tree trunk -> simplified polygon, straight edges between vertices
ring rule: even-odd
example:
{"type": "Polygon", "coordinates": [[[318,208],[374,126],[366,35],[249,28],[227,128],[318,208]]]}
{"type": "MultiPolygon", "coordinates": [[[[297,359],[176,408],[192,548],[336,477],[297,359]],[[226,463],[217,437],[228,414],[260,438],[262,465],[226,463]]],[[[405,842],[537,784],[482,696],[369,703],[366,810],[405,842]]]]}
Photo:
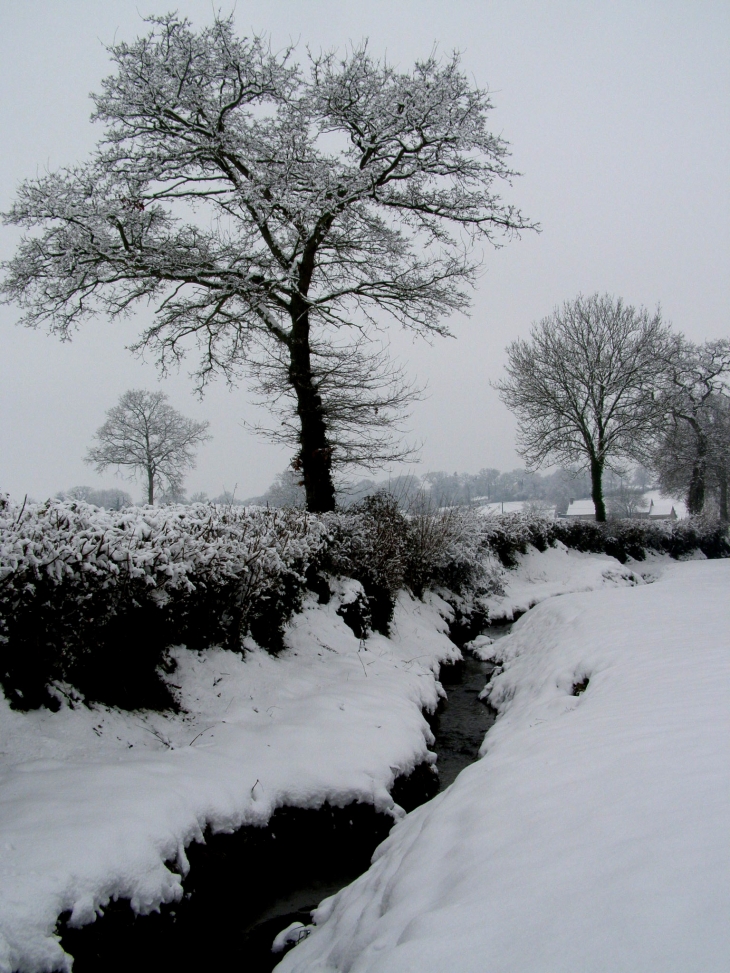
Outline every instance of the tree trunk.
{"type": "Polygon", "coordinates": [[[728,508],[728,477],[722,472],[719,477],[719,512],[721,520],[726,523],[730,520],[728,508]]]}
{"type": "Polygon", "coordinates": [[[308,312],[303,307],[299,312],[293,311],[290,351],[289,379],[297,398],[297,412],[300,422],[300,450],[298,458],[306,493],[307,511],[319,513],[335,510],[335,491],[331,475],[332,449],[328,441],[325,415],[322,400],[316,389],[312,375],[308,312]]]}
{"type": "Polygon", "coordinates": [[[690,479],[687,497],[687,508],[690,515],[701,515],[704,505],[706,488],[706,469],[707,441],[698,422],[690,417],[689,421],[696,437],[696,454],[690,479]]]}
{"type": "Polygon", "coordinates": [[[597,458],[591,457],[590,467],[592,490],[592,499],[594,503],[596,522],[606,522],[606,510],[603,495],[602,483],[603,469],[604,463],[597,458]]]}
{"type": "Polygon", "coordinates": [[[148,484],[148,504],[153,506],[154,502],[154,473],[152,467],[148,466],[147,470],[148,484]]]}
{"type": "Polygon", "coordinates": [[[700,457],[695,463],[692,471],[687,498],[687,507],[689,515],[696,515],[701,514],[704,506],[705,494],[705,468],[704,457],[700,457]]]}

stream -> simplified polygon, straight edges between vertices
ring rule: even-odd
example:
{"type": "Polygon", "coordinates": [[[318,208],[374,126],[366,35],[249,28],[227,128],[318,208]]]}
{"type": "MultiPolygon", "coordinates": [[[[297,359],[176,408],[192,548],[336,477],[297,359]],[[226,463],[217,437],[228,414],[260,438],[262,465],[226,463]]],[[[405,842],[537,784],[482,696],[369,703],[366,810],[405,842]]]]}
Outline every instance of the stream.
{"type": "MultiPolygon", "coordinates": [[[[274,936],[296,920],[308,925],[311,911],[324,899],[352,882],[369,867],[371,855],[392,828],[392,819],[361,803],[341,808],[326,805],[318,810],[283,808],[276,811],[267,828],[244,827],[231,835],[206,833],[204,844],[195,843],[186,848],[191,870],[184,883],[185,898],[146,917],[136,916],[125,901],[111,902],[97,922],[77,930],[67,927],[64,916],[58,926],[63,947],[75,957],[73,973],[173,973],[211,969],[241,973],[269,973],[284,955],[270,952],[274,936]]],[[[429,720],[435,739],[438,776],[423,764],[408,777],[399,779],[392,790],[394,800],[408,811],[431,799],[477,758],[483,737],[496,718],[496,712],[478,698],[495,665],[481,661],[465,652],[463,661],[442,668],[440,678],[448,696],[429,720]]],[[[494,639],[506,634],[509,624],[487,630],[494,639]]]]}

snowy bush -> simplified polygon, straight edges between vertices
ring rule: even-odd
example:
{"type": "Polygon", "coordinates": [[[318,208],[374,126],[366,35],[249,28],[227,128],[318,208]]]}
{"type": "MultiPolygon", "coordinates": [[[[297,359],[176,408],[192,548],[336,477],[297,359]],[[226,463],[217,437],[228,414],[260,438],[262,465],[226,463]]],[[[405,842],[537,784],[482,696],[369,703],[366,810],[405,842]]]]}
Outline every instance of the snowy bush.
{"type": "Polygon", "coordinates": [[[549,541],[560,540],[569,547],[583,551],[606,553],[615,557],[624,564],[629,557],[642,561],[649,551],[667,554],[676,559],[700,551],[708,558],[730,557],[730,545],[727,525],[717,520],[694,518],[680,521],[653,521],[633,519],[625,519],[603,523],[560,520],[553,521],[549,541]]]}
{"type": "Polygon", "coordinates": [[[680,521],[653,521],[633,519],[616,520],[604,523],[563,519],[548,519],[522,514],[511,514],[484,518],[481,533],[483,547],[496,555],[507,568],[515,565],[518,554],[525,553],[529,545],[543,551],[557,540],[578,551],[609,554],[624,564],[629,557],[642,561],[648,552],[666,553],[675,559],[699,551],[709,558],[728,557],[730,553],[727,526],[718,521],[699,518],[680,521]]]}
{"type": "Polygon", "coordinates": [[[55,703],[48,685],[68,683],[89,698],[121,706],[164,708],[175,704],[159,671],[166,667],[166,647],[184,642],[191,650],[217,643],[239,651],[246,634],[271,651],[281,648],[284,627],[308,587],[325,600],[331,592],[327,574],[359,580],[365,595],[348,606],[348,622],[364,635],[372,628],[387,633],[396,596],[405,587],[418,594],[436,587],[451,601],[464,634],[479,625],[479,595],[496,592],[500,582],[499,564],[510,567],[530,545],[542,550],[558,540],[577,550],[609,553],[623,562],[653,549],[678,558],[699,549],[709,557],[730,556],[726,528],[707,521],[678,522],[616,521],[607,524],[549,520],[524,514],[485,518],[470,508],[401,510],[395,497],[381,493],[367,498],[346,512],[317,516],[290,509],[273,510],[201,504],[107,510],[68,500],[18,506],[0,496],[0,681],[13,705],[24,708],[55,703]]]}
{"type": "Polygon", "coordinates": [[[479,531],[480,522],[474,511],[464,508],[449,510],[415,506],[404,513],[398,498],[388,493],[377,493],[354,505],[346,513],[327,515],[327,522],[332,529],[333,539],[328,555],[327,567],[332,573],[350,576],[361,582],[368,597],[373,627],[387,634],[397,592],[406,587],[419,596],[428,588],[439,588],[458,593],[476,589],[486,574],[484,559],[485,547],[479,531]]]}
{"type": "Polygon", "coordinates": [[[349,576],[361,582],[368,599],[371,625],[387,635],[397,593],[405,586],[408,561],[408,520],[399,509],[397,499],[386,493],[378,493],[352,506],[348,512],[324,515],[332,534],[332,542],[326,561],[326,568],[332,574],[349,576]]]}
{"type": "Polygon", "coordinates": [[[164,662],[164,646],[181,641],[194,648],[217,642],[239,649],[242,635],[251,634],[260,644],[275,650],[281,643],[281,628],[297,606],[306,583],[306,573],[329,541],[323,522],[300,511],[221,508],[205,505],[135,508],[116,512],[101,510],[82,502],[52,501],[19,509],[5,498],[0,505],[0,678],[9,697],[18,706],[33,706],[44,700],[48,680],[66,680],[93,698],[123,705],[167,706],[171,701],[155,670],[164,662]]]}

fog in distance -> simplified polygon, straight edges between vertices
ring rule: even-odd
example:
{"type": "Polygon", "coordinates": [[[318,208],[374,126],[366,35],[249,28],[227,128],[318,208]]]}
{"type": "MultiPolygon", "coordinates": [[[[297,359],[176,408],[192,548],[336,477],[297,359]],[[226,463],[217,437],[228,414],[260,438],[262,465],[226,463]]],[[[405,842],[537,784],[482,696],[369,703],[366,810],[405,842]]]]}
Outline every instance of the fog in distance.
{"type": "MultiPolygon", "coordinates": [[[[267,31],[277,49],[295,41],[301,55],[370,38],[370,52],[406,69],[436,46],[443,54],[460,49],[465,70],[492,93],[491,129],[512,143],[512,166],[524,174],[502,193],[543,229],[487,252],[470,317],[451,321],[456,338],[427,343],[391,329],[391,349],[428,387],[428,397],[413,407],[412,438],[423,442],[418,473],[436,469],[474,471],[486,465],[506,469],[520,464],[514,449],[514,422],[488,383],[502,374],[505,345],[565,299],[604,290],[653,309],[660,302],[665,318],[695,342],[729,335],[730,275],[730,8],[725,2],[569,2],[438,0],[358,3],[353,0],[247,0],[234,8],[238,32],[267,31]]],[[[288,453],[257,438],[247,426],[263,420],[244,384],[230,391],[219,381],[198,401],[184,369],[160,382],[154,363],[136,360],[127,351],[148,311],[113,325],[104,319],[88,323],[70,343],[15,327],[16,309],[0,307],[0,491],[42,498],[78,483],[125,486],[110,475],[100,479],[81,461],[106,412],[128,388],[164,389],[177,409],[196,420],[210,420],[213,440],[200,449],[197,468],[186,480],[187,492],[237,490],[238,497],[260,493],[289,461],[288,453]]],[[[211,21],[213,8],[207,0],[181,0],[173,5],[156,0],[27,0],[0,6],[0,209],[8,210],[20,179],[85,159],[102,131],[90,123],[90,93],[111,70],[104,45],[147,32],[140,15],[165,13],[172,5],[199,27],[211,21]]],[[[0,257],[9,258],[18,239],[15,229],[0,229],[0,257]]]]}

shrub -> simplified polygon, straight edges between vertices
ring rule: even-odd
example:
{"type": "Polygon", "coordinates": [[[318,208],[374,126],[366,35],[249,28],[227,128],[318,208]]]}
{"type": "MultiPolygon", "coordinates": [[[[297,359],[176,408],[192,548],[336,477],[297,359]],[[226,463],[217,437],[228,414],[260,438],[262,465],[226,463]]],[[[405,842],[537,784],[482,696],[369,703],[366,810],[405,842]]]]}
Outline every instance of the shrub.
{"type": "Polygon", "coordinates": [[[678,558],[699,549],[709,557],[730,557],[727,530],[721,523],[705,520],[675,522],[615,521],[605,524],[546,519],[523,514],[484,518],[472,509],[433,510],[422,504],[403,512],[396,497],[377,493],[344,512],[317,516],[290,509],[270,510],[200,504],[108,511],[80,502],[54,500],[19,508],[0,496],[0,681],[11,704],[23,709],[55,703],[47,688],[53,682],[69,682],[89,699],[130,708],[164,708],[175,705],[160,674],[168,667],[166,647],[184,642],[192,650],[216,643],[238,651],[246,634],[272,652],[283,645],[283,628],[309,587],[325,602],[331,596],[327,573],[359,580],[365,593],[340,605],[340,614],[361,638],[372,628],[387,634],[398,592],[407,586],[418,596],[429,588],[439,589],[455,608],[455,628],[465,637],[486,620],[478,596],[497,590],[500,580],[494,558],[509,568],[530,545],[542,550],[558,540],[577,550],[610,553],[623,562],[653,549],[678,558]]]}
{"type": "Polygon", "coordinates": [[[272,651],[281,646],[282,629],[305,591],[307,571],[329,541],[323,522],[299,511],[223,508],[201,505],[146,508],[116,512],[100,510],[85,503],[54,501],[19,509],[3,499],[0,512],[0,680],[10,701],[23,708],[47,701],[46,684],[52,680],[67,680],[93,699],[125,706],[168,706],[171,700],[156,671],[165,664],[165,646],[183,641],[194,649],[214,642],[239,649],[242,635],[249,634],[272,651]]]}
{"type": "Polygon", "coordinates": [[[577,550],[611,554],[624,564],[630,557],[636,560],[643,560],[649,551],[665,553],[676,559],[699,550],[709,558],[730,557],[730,544],[726,526],[719,521],[694,518],[682,521],[652,521],[629,519],[611,521],[607,523],[585,522],[573,522],[563,519],[554,521],[550,540],[558,540],[577,550]]]}
{"type": "Polygon", "coordinates": [[[405,585],[408,561],[409,525],[406,517],[399,508],[397,499],[388,493],[377,493],[352,506],[348,512],[326,515],[325,520],[331,532],[331,541],[325,564],[332,574],[352,577],[361,583],[368,599],[372,627],[384,634],[388,633],[397,594],[405,585]]]}

